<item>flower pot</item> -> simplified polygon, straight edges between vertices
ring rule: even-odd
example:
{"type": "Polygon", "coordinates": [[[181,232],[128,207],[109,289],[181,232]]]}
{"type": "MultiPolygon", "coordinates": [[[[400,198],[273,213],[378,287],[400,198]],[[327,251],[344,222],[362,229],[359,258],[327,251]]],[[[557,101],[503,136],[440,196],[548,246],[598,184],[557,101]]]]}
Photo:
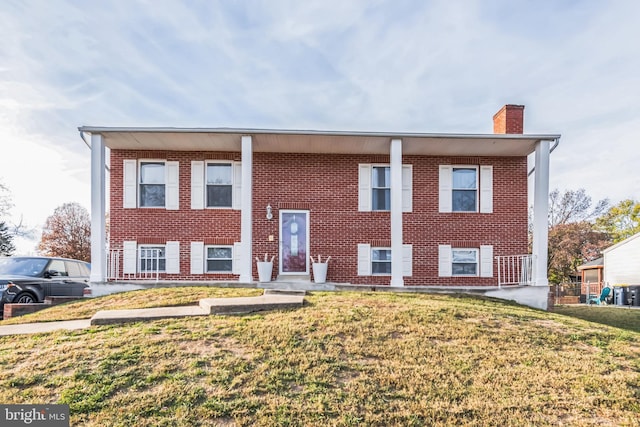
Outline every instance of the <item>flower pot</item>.
{"type": "Polygon", "coordinates": [[[268,261],[267,261],[263,262],[257,262],[257,266],[259,282],[271,282],[273,263],[268,261]]]}
{"type": "Polygon", "coordinates": [[[328,267],[328,263],[312,263],[314,283],[325,283],[326,281],[327,271],[328,267]]]}

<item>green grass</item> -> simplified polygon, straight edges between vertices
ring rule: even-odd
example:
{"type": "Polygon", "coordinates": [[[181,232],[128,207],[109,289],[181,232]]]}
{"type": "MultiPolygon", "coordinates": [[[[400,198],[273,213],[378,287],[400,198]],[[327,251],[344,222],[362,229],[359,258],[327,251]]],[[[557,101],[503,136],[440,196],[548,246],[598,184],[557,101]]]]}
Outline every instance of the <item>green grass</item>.
{"type": "MultiPolygon", "coordinates": [[[[3,403],[69,403],[72,426],[319,426],[527,425],[616,426],[640,426],[640,333],[636,330],[606,325],[604,321],[579,319],[569,313],[549,313],[492,300],[442,295],[344,292],[309,294],[302,309],[237,316],[213,316],[158,321],[16,337],[0,337],[0,386],[3,403]]],[[[50,309],[49,321],[68,311],[91,313],[99,309],[148,304],[173,305],[175,300],[161,289],[105,297],[50,309]]],[[[251,292],[251,290],[215,290],[217,296],[251,292]]],[[[183,295],[203,291],[209,288],[188,288],[183,295]]],[[[632,316],[639,311],[621,310],[632,316]]]]}
{"type": "Polygon", "coordinates": [[[585,305],[563,305],[555,307],[554,311],[561,314],[582,319],[589,321],[632,331],[636,332],[640,332],[640,309],[632,309],[628,307],[585,305]]]}

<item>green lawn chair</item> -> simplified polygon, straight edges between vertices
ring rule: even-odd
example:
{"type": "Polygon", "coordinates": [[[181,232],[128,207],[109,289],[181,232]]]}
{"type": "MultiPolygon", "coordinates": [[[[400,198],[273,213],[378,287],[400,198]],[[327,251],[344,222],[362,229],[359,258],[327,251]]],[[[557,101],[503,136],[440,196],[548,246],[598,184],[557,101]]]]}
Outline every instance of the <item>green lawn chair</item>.
{"type": "Polygon", "coordinates": [[[606,304],[606,300],[611,292],[611,288],[607,285],[602,290],[600,296],[595,295],[590,297],[587,302],[589,305],[592,304],[598,304],[596,305],[606,304]]]}

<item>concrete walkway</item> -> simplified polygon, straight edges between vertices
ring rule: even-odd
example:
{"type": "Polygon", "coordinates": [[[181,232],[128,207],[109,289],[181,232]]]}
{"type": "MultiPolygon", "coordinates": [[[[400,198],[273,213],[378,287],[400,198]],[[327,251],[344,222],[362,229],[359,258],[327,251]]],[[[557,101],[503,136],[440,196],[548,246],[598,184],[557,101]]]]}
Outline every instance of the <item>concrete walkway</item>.
{"type": "Polygon", "coordinates": [[[179,318],[193,316],[204,316],[214,314],[243,314],[261,311],[296,308],[303,307],[305,291],[271,290],[265,290],[264,295],[253,297],[219,298],[201,299],[198,306],[163,307],[142,309],[116,310],[102,310],[98,312],[90,319],[33,323],[27,324],[6,325],[0,326],[0,336],[42,333],[58,330],[74,330],[87,328],[93,325],[106,325],[174,318],[179,318]]]}
{"type": "Polygon", "coordinates": [[[75,330],[87,328],[91,325],[91,319],[81,319],[83,320],[60,321],[10,325],[4,325],[0,326],[0,336],[43,333],[59,330],[75,330]]]}

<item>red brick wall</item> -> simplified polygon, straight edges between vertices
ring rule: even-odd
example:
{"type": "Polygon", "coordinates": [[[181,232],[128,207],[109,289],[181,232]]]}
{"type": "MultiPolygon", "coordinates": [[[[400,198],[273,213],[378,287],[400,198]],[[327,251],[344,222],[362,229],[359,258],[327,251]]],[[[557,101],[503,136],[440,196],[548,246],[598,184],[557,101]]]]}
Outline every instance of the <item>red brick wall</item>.
{"type": "MultiPolygon", "coordinates": [[[[438,277],[438,244],[449,244],[455,247],[478,247],[482,244],[494,245],[494,256],[527,253],[527,158],[459,158],[404,156],[403,164],[413,164],[413,212],[403,214],[403,231],[404,243],[413,245],[413,277],[405,277],[406,285],[496,285],[496,278],[438,277]],[[438,177],[440,164],[472,164],[493,165],[494,193],[494,213],[438,213],[438,177]]],[[[390,243],[390,212],[358,212],[358,163],[389,163],[388,156],[257,153],[253,154],[253,256],[278,255],[279,209],[308,209],[310,213],[310,255],[332,256],[327,279],[332,282],[363,284],[389,284],[389,276],[357,276],[357,243],[386,244],[390,243]],[[265,216],[267,203],[273,207],[273,220],[267,220],[265,216]]],[[[240,159],[240,153],[144,153],[145,157],[180,161],[180,208],[177,212],[160,209],[122,209],[122,160],[139,158],[138,152],[113,150],[111,156],[111,247],[120,247],[123,240],[135,240],[141,243],[163,243],[169,240],[181,241],[181,275],[168,275],[166,279],[216,280],[237,279],[237,276],[213,274],[190,277],[190,241],[240,240],[240,211],[204,209],[191,211],[190,206],[190,160],[217,159],[240,159]]],[[[274,261],[274,277],[277,273],[278,257],[274,261]]]]}
{"type": "Polygon", "coordinates": [[[220,159],[231,160],[240,160],[240,153],[173,152],[143,152],[111,150],[110,187],[110,244],[112,249],[121,248],[123,241],[134,240],[141,244],[163,244],[167,241],[180,241],[181,275],[162,275],[168,280],[236,280],[238,276],[220,274],[190,275],[190,242],[197,241],[207,244],[232,244],[240,241],[240,210],[214,209],[192,210],[190,186],[191,180],[191,160],[220,159]],[[123,209],[123,160],[138,158],[160,159],[170,161],[179,161],[179,210],[169,210],[153,208],[137,209],[123,209]]]}

